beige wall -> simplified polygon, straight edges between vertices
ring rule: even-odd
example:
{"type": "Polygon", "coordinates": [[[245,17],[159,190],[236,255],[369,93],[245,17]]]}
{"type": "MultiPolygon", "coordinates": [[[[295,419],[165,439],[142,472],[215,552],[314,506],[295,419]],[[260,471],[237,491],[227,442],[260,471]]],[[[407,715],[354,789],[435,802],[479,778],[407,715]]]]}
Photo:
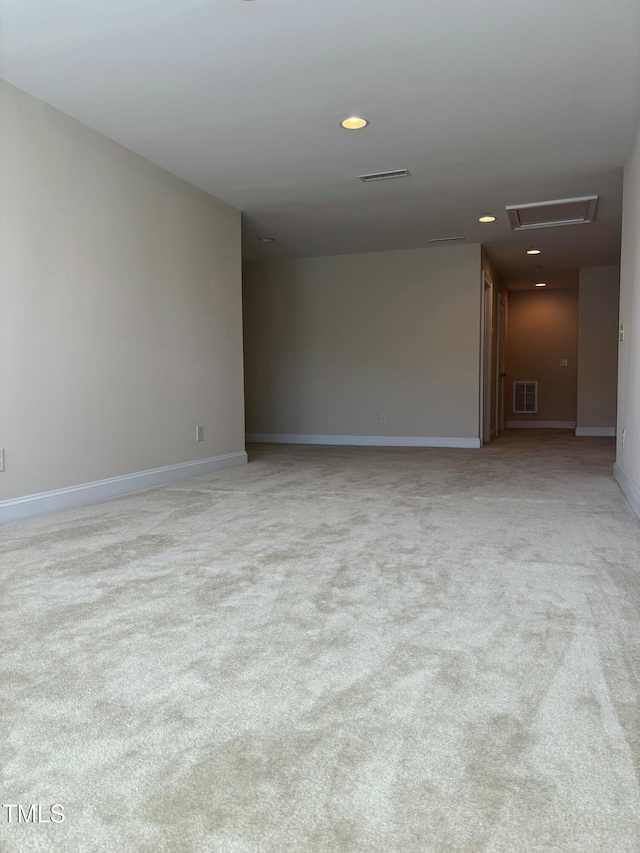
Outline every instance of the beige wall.
{"type": "Polygon", "coordinates": [[[579,283],[579,318],[577,424],[578,429],[614,428],[616,424],[619,295],[620,273],[618,266],[581,269],[579,283]]]}
{"type": "Polygon", "coordinates": [[[624,325],[624,340],[619,345],[617,456],[615,475],[636,512],[640,516],[640,129],[636,136],[633,152],[625,168],[624,183],[620,299],[620,323],[624,325]]]}
{"type": "Polygon", "coordinates": [[[479,346],[481,270],[479,245],[268,262],[247,265],[244,278],[247,433],[256,434],[478,438],[479,422],[479,346]],[[386,426],[379,423],[380,413],[387,416],[386,426]]]}
{"type": "Polygon", "coordinates": [[[0,83],[0,446],[6,449],[6,471],[0,474],[0,498],[7,499],[145,470],[244,450],[241,319],[240,213],[232,209],[59,112],[8,85],[0,83]],[[204,442],[195,443],[195,425],[204,426],[204,442]]]}
{"type": "Polygon", "coordinates": [[[575,422],[577,407],[578,309],[578,288],[560,288],[513,291],[509,292],[509,307],[507,337],[507,422],[514,423],[525,421],[546,422],[575,422]],[[513,414],[513,382],[519,380],[538,380],[538,415],[513,414]],[[568,359],[568,368],[560,367],[561,359],[568,359]]]}

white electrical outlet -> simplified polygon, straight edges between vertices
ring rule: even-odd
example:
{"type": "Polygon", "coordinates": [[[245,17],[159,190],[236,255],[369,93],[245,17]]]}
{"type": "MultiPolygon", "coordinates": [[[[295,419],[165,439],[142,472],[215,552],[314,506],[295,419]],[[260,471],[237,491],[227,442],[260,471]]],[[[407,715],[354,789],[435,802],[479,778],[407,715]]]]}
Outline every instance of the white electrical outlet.
{"type": "Polygon", "coordinates": [[[4,449],[0,449],[0,472],[4,472],[5,468],[4,451],[4,449]]]}
{"type": "Polygon", "coordinates": [[[387,418],[386,414],[382,413],[379,416],[379,424],[384,425],[387,423],[387,418]]]}
{"type": "Polygon", "coordinates": [[[196,441],[198,442],[203,441],[203,427],[201,426],[196,426],[196,441]]]}
{"type": "Polygon", "coordinates": [[[624,342],[624,324],[620,324],[619,331],[619,338],[620,342],[624,342]]]}
{"type": "Polygon", "coordinates": [[[625,445],[626,429],[624,429],[622,430],[621,439],[621,446],[624,447],[625,445]]]}

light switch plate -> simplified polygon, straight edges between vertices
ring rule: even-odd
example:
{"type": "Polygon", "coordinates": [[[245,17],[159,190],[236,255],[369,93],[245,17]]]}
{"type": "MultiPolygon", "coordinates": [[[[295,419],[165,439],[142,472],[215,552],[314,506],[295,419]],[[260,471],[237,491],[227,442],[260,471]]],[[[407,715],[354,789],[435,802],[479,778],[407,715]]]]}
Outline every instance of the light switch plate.
{"type": "Polygon", "coordinates": [[[560,362],[560,367],[564,368],[568,367],[568,360],[566,359],[561,359],[560,362]]]}

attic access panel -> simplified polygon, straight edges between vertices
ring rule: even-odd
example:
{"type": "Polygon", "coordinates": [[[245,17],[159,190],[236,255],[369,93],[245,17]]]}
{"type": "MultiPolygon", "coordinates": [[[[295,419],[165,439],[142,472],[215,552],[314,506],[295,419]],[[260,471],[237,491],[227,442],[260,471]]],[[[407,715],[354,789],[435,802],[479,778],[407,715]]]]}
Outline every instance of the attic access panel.
{"type": "Polygon", "coordinates": [[[591,196],[542,202],[506,206],[507,211],[512,228],[515,231],[546,227],[555,227],[567,225],[588,223],[593,221],[598,200],[598,195],[591,196]]]}

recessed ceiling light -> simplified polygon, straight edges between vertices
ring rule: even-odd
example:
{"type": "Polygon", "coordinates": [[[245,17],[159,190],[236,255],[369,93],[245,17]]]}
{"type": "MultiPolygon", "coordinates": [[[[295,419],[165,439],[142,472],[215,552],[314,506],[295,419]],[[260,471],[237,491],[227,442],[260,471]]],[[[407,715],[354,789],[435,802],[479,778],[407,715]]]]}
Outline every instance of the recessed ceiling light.
{"type": "Polygon", "coordinates": [[[361,129],[365,127],[369,124],[368,120],[358,116],[354,115],[344,119],[340,122],[340,126],[345,129],[354,130],[361,129]]]}
{"type": "Polygon", "coordinates": [[[540,282],[535,284],[536,287],[546,287],[546,283],[544,283],[540,282]]]}
{"type": "Polygon", "coordinates": [[[262,237],[258,238],[258,240],[263,243],[270,243],[275,242],[275,238],[271,237],[262,237]]]}
{"type": "Polygon", "coordinates": [[[496,217],[492,215],[486,214],[488,215],[484,215],[479,218],[479,222],[484,223],[490,223],[496,221],[496,217]]]}
{"type": "Polygon", "coordinates": [[[529,248],[526,253],[529,255],[537,255],[541,253],[541,250],[536,248],[529,248]]]}

